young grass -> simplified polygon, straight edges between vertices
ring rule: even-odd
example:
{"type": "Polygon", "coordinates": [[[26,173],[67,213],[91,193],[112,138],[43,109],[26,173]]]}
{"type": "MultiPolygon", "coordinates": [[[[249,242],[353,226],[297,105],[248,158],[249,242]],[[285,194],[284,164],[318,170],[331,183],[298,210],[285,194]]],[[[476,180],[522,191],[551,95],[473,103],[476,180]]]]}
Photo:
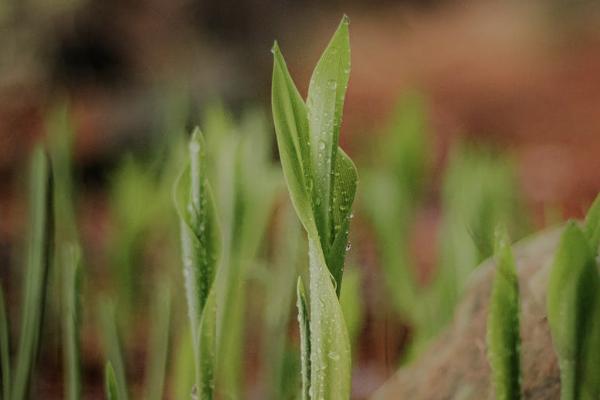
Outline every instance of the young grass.
{"type": "Polygon", "coordinates": [[[387,293],[398,313],[411,321],[417,321],[419,311],[418,302],[419,288],[409,256],[410,230],[415,218],[417,208],[425,187],[429,148],[427,141],[425,104],[423,98],[414,92],[399,100],[389,124],[376,149],[377,162],[372,168],[361,174],[361,207],[373,225],[377,241],[387,293]]]}
{"type": "Polygon", "coordinates": [[[244,331],[247,299],[246,298],[248,275],[253,264],[267,228],[280,178],[272,164],[270,150],[270,145],[265,124],[261,115],[255,112],[244,115],[239,128],[245,134],[239,135],[233,129],[229,135],[220,133],[222,139],[218,149],[212,149],[219,156],[219,172],[224,179],[218,189],[217,197],[223,217],[221,218],[225,240],[223,261],[216,279],[219,306],[217,324],[219,369],[217,383],[219,393],[228,398],[238,398],[242,397],[244,331]]]}
{"type": "Polygon", "coordinates": [[[20,400],[28,397],[30,390],[30,385],[37,356],[42,327],[42,320],[44,307],[50,251],[52,243],[53,225],[53,216],[51,204],[51,184],[49,163],[45,154],[41,147],[35,147],[30,163],[29,190],[29,232],[27,258],[27,268],[24,278],[22,311],[20,338],[14,374],[14,380],[10,382],[12,390],[11,400],[20,400]]]}
{"type": "Polygon", "coordinates": [[[63,349],[65,393],[64,397],[69,400],[76,400],[81,398],[81,372],[80,349],[80,321],[81,317],[80,290],[81,271],[80,262],[80,251],[79,247],[73,244],[67,244],[63,246],[61,254],[62,258],[63,274],[63,283],[62,287],[63,293],[63,349]]]}
{"type": "Polygon", "coordinates": [[[561,377],[561,400],[592,399],[600,397],[600,382],[598,378],[600,371],[600,298],[598,291],[600,287],[600,279],[598,275],[598,234],[600,221],[599,200],[597,199],[591,208],[582,227],[574,222],[569,222],[562,234],[550,273],[547,294],[547,314],[554,347],[558,357],[561,377]]]}
{"type": "Polygon", "coordinates": [[[196,367],[196,392],[201,400],[212,399],[215,386],[215,375],[217,342],[216,337],[216,294],[214,288],[214,282],[221,245],[215,210],[210,186],[207,179],[206,158],[206,144],[199,130],[195,130],[189,144],[189,154],[190,162],[176,182],[174,190],[174,203],[180,219],[184,274],[189,317],[190,321],[196,367]]]}
{"type": "Polygon", "coordinates": [[[100,321],[105,351],[107,355],[108,363],[106,371],[107,387],[108,393],[115,397],[108,397],[120,400],[128,400],[128,394],[124,363],[121,350],[121,346],[115,314],[115,306],[109,299],[102,299],[99,305],[100,321]]]}
{"type": "Polygon", "coordinates": [[[495,256],[496,262],[496,269],[490,303],[490,307],[487,324],[487,339],[488,357],[492,371],[492,380],[495,391],[495,399],[500,400],[517,400],[521,398],[520,334],[519,313],[519,286],[516,271],[516,267],[507,233],[500,228],[496,234],[495,256]]]}
{"type": "MultiPolygon", "coordinates": [[[[309,286],[308,307],[302,305],[301,310],[308,308],[308,315],[300,313],[302,318],[308,318],[309,332],[305,330],[303,342],[310,336],[310,355],[306,353],[309,349],[305,348],[302,357],[310,362],[310,384],[305,377],[304,386],[312,399],[347,399],[350,395],[350,343],[338,297],[341,289],[344,257],[345,257],[352,202],[356,191],[357,175],[355,166],[345,153],[338,147],[338,142],[344,98],[350,72],[350,57],[348,19],[344,17],[313,72],[305,104],[292,80],[277,43],[273,47],[274,60],[272,90],[272,109],[280,157],[290,196],[296,212],[308,235],[309,246],[309,286]]],[[[302,284],[298,292],[302,298],[302,284]]],[[[306,365],[302,370],[309,372],[306,365]]]]}
{"type": "Polygon", "coordinates": [[[10,400],[10,354],[9,335],[9,331],[7,311],[5,306],[4,293],[0,285],[0,365],[2,390],[0,393],[2,395],[2,399],[10,400]]]}
{"type": "Polygon", "coordinates": [[[110,362],[107,362],[105,366],[105,392],[107,400],[121,400],[123,399],[120,395],[119,389],[117,384],[117,380],[115,376],[115,371],[110,362]]]}

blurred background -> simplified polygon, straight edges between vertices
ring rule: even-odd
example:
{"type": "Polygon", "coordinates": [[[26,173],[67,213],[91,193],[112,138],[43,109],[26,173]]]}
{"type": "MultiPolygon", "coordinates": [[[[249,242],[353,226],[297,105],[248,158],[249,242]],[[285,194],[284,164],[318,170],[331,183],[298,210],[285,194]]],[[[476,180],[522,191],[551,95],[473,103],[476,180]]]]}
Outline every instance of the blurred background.
{"type": "MultiPolygon", "coordinates": [[[[226,228],[235,219],[228,210],[236,189],[235,156],[253,165],[246,178],[260,183],[261,193],[239,189],[253,210],[249,218],[260,241],[229,250],[245,265],[236,273],[243,312],[236,314],[238,336],[231,339],[231,372],[223,373],[223,382],[236,382],[222,398],[293,398],[297,383],[297,338],[293,289],[297,270],[304,269],[303,246],[280,176],[270,112],[271,46],[277,38],[301,93],[306,92],[312,69],[343,14],[350,16],[352,63],[340,144],[356,160],[361,178],[352,229],[343,303],[354,344],[353,398],[366,398],[403,363],[410,362],[445,325],[472,269],[491,254],[492,232],[498,222],[509,226],[514,240],[569,218],[580,218],[600,189],[600,6],[591,1],[381,0],[374,1],[260,0],[2,0],[0,6],[0,273],[11,318],[18,322],[24,242],[27,221],[26,184],[28,156],[34,144],[44,140],[54,160],[63,220],[74,221],[63,236],[77,236],[84,250],[82,343],[85,398],[102,398],[104,358],[110,353],[102,310],[114,308],[127,378],[135,398],[143,396],[148,371],[153,309],[171,298],[164,398],[187,398],[186,326],[176,217],[170,200],[172,183],[181,167],[181,142],[196,124],[205,132],[213,152],[212,168],[226,228]],[[248,155],[237,148],[262,149],[264,154],[248,155]],[[168,281],[169,288],[156,290],[159,281],[168,281]],[[299,252],[281,237],[298,244],[299,252]]],[[[51,304],[36,386],[50,398],[62,397],[59,326],[53,325],[51,304]]],[[[12,337],[18,337],[17,322],[11,324],[12,337]]]]}

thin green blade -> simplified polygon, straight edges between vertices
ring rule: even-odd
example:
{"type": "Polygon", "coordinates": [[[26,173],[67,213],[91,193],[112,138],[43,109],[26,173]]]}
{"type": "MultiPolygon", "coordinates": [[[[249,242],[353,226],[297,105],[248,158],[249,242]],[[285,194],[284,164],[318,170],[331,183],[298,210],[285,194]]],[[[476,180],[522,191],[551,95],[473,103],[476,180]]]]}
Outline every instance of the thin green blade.
{"type": "Polygon", "coordinates": [[[65,375],[65,399],[74,400],[81,398],[81,372],[80,349],[80,320],[81,316],[80,291],[81,272],[80,261],[80,250],[78,246],[74,244],[67,244],[62,249],[63,279],[63,357],[66,370],[65,375]]]}
{"type": "Polygon", "coordinates": [[[27,268],[24,281],[22,315],[20,339],[12,388],[12,399],[18,400],[27,398],[39,347],[39,340],[41,333],[44,304],[47,281],[47,275],[53,228],[52,207],[49,206],[51,199],[49,163],[46,156],[41,147],[36,147],[33,153],[30,164],[29,197],[30,229],[28,242],[27,263],[27,268]]]}
{"type": "Polygon", "coordinates": [[[114,369],[111,363],[107,362],[105,366],[105,392],[107,400],[120,400],[119,392],[114,369]]]}
{"type": "Polygon", "coordinates": [[[2,391],[1,392],[3,399],[10,400],[10,358],[9,333],[8,317],[6,310],[3,290],[0,285],[0,363],[2,391]]]}
{"type": "Polygon", "coordinates": [[[326,256],[328,268],[334,279],[337,295],[339,298],[341,291],[343,270],[345,258],[348,248],[348,241],[349,229],[352,213],[352,206],[356,192],[358,177],[357,171],[355,166],[351,159],[345,154],[341,148],[338,148],[337,156],[336,169],[334,175],[336,177],[332,201],[332,211],[333,229],[332,233],[333,241],[326,256]]]}
{"type": "Polygon", "coordinates": [[[584,225],[583,229],[588,239],[593,250],[597,252],[600,242],[600,195],[596,197],[596,198],[586,214],[584,225]]]}
{"type": "Polygon", "coordinates": [[[198,350],[197,361],[197,377],[196,392],[199,395],[198,400],[210,400],[214,398],[215,382],[217,338],[216,330],[217,318],[217,312],[215,291],[211,290],[207,299],[205,307],[198,330],[198,337],[196,342],[196,346],[198,350]]]}
{"type": "Polygon", "coordinates": [[[180,220],[183,263],[188,309],[194,347],[196,370],[196,389],[202,399],[212,399],[215,385],[216,344],[216,304],[214,284],[221,248],[221,242],[214,202],[207,176],[206,159],[206,145],[201,133],[197,128],[190,141],[189,148],[190,162],[178,179],[175,185],[174,201],[180,220]]]}
{"type": "Polygon", "coordinates": [[[109,299],[103,298],[99,305],[100,320],[104,344],[104,348],[108,362],[111,366],[115,390],[118,396],[116,399],[123,400],[127,400],[128,396],[127,383],[125,373],[125,366],[121,350],[121,346],[118,329],[115,317],[115,306],[109,299]]]}
{"type": "Polygon", "coordinates": [[[585,338],[589,331],[590,322],[594,313],[592,307],[596,306],[598,285],[598,274],[596,269],[595,254],[591,250],[585,235],[576,223],[571,221],[567,225],[561,237],[550,273],[547,294],[547,314],[555,350],[558,356],[561,375],[561,399],[566,400],[578,399],[583,390],[582,383],[582,365],[586,356],[583,351],[585,338]]]}
{"type": "Polygon", "coordinates": [[[185,283],[190,319],[194,332],[199,325],[205,305],[215,277],[221,246],[220,237],[211,189],[207,179],[205,146],[205,142],[199,130],[195,130],[189,145],[190,162],[178,179],[175,185],[174,201],[180,220],[185,283]]]}
{"type": "Polygon", "coordinates": [[[298,318],[300,338],[301,366],[302,385],[301,398],[303,400],[307,400],[310,398],[311,356],[310,327],[308,304],[302,280],[299,276],[297,284],[297,300],[298,318]]]}
{"type": "Polygon", "coordinates": [[[310,144],[307,109],[290,75],[278,45],[275,43],[272,50],[274,57],[272,84],[272,111],[279,153],[284,175],[293,205],[299,218],[307,231],[315,231],[311,200],[313,182],[310,170],[310,144]]]}
{"type": "Polygon", "coordinates": [[[488,357],[492,370],[493,383],[497,400],[515,400],[521,398],[521,387],[519,313],[519,288],[515,263],[506,231],[499,230],[497,233],[495,253],[496,263],[496,271],[492,291],[487,326],[487,337],[488,357]]]}

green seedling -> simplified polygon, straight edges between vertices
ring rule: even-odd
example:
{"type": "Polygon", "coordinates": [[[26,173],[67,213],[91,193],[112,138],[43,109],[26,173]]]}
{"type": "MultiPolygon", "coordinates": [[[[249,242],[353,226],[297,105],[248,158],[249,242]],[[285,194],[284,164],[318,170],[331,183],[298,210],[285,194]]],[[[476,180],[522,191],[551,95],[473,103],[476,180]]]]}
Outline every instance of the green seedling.
{"type": "Polygon", "coordinates": [[[29,190],[29,230],[27,257],[27,266],[23,284],[23,298],[19,345],[17,353],[16,364],[11,381],[2,383],[11,386],[11,400],[19,400],[27,398],[30,392],[30,385],[37,357],[42,328],[42,321],[47,283],[47,274],[50,257],[53,229],[53,211],[51,205],[50,167],[47,158],[41,147],[35,147],[30,163],[29,190]]]}
{"type": "Polygon", "coordinates": [[[200,131],[196,129],[189,143],[189,163],[176,182],[174,190],[174,202],[180,221],[184,276],[196,367],[196,393],[201,400],[214,398],[217,341],[216,327],[217,323],[216,296],[214,284],[221,244],[211,189],[207,178],[206,145],[200,131]]]}
{"type": "Polygon", "coordinates": [[[507,233],[499,228],[497,235],[494,255],[496,262],[496,268],[490,303],[490,307],[487,324],[487,353],[492,371],[492,378],[496,399],[501,400],[517,400],[521,398],[520,334],[519,313],[519,287],[515,263],[507,233]]]}
{"type": "Polygon", "coordinates": [[[303,347],[302,360],[304,374],[303,393],[308,393],[312,399],[348,399],[350,395],[350,378],[351,366],[350,343],[338,297],[342,286],[343,267],[346,250],[352,203],[356,192],[357,174],[354,164],[338,145],[344,99],[350,71],[350,56],[348,18],[344,17],[314,70],[309,86],[306,104],[300,95],[290,75],[277,43],[273,47],[274,61],[272,87],[272,109],[280,157],[289,193],[296,212],[308,236],[309,248],[309,289],[308,296],[303,295],[303,284],[299,280],[298,289],[301,312],[301,342],[311,344],[303,347]],[[308,320],[309,329],[302,328],[308,320]]]}
{"type": "Polygon", "coordinates": [[[559,362],[561,381],[561,400],[594,399],[600,397],[600,382],[598,378],[600,370],[600,299],[598,292],[600,285],[597,262],[600,219],[598,198],[591,208],[582,227],[574,222],[569,222],[561,236],[550,274],[547,292],[547,313],[554,346],[559,362]]]}
{"type": "Polygon", "coordinates": [[[10,400],[10,382],[11,378],[10,373],[10,355],[9,332],[8,319],[4,296],[4,292],[0,286],[0,363],[2,391],[1,390],[2,399],[10,400]]]}
{"type": "Polygon", "coordinates": [[[127,383],[125,373],[125,365],[123,359],[120,340],[115,313],[115,305],[108,299],[102,299],[99,305],[99,314],[104,345],[105,350],[110,368],[107,366],[106,374],[107,384],[107,397],[123,400],[128,400],[128,394],[127,383]],[[117,397],[110,397],[115,395],[115,392],[117,397]]]}
{"type": "Polygon", "coordinates": [[[242,387],[244,331],[248,288],[248,276],[255,261],[271,215],[276,192],[279,187],[280,179],[271,161],[270,145],[265,124],[261,114],[256,112],[245,114],[238,128],[244,134],[239,134],[234,130],[225,133],[221,132],[221,141],[213,144],[218,146],[210,152],[220,156],[212,158],[219,164],[220,185],[218,187],[217,195],[224,236],[224,256],[216,280],[219,307],[217,323],[219,371],[217,385],[221,394],[228,398],[241,398],[242,387]]]}
{"type": "Polygon", "coordinates": [[[121,395],[119,389],[119,385],[117,384],[117,380],[114,369],[111,363],[107,361],[105,368],[105,392],[107,400],[120,400],[125,399],[121,395]]]}
{"type": "Polygon", "coordinates": [[[71,243],[65,245],[62,249],[63,287],[63,357],[65,368],[64,378],[65,384],[65,398],[69,400],[76,400],[81,398],[81,371],[80,348],[80,327],[81,315],[80,292],[81,271],[80,260],[80,251],[79,247],[71,243]]]}

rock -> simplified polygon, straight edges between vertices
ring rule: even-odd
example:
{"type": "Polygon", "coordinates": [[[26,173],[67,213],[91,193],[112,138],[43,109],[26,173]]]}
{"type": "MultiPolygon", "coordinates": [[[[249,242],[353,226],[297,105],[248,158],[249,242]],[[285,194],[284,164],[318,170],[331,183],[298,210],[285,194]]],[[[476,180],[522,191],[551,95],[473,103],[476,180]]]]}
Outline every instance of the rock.
{"type": "MultiPolygon", "coordinates": [[[[494,398],[490,380],[490,369],[486,356],[486,326],[488,307],[495,267],[494,259],[490,259],[483,263],[474,273],[450,326],[438,337],[424,354],[412,364],[401,369],[374,394],[373,400],[404,399],[416,400],[425,399],[451,399],[462,400],[494,398]]],[[[546,317],[545,297],[548,276],[557,243],[562,229],[556,229],[538,234],[515,245],[514,250],[520,286],[521,308],[521,353],[524,399],[558,399],[560,390],[559,370],[546,317]]]]}

